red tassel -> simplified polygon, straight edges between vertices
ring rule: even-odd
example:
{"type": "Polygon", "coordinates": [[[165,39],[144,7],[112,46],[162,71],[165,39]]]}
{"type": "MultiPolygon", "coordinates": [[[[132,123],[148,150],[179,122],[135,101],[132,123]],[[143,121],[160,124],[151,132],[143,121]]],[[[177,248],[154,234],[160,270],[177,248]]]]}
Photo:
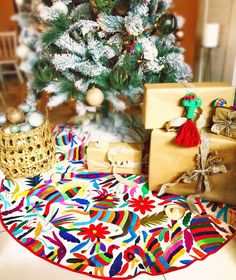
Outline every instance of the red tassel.
{"type": "Polygon", "coordinates": [[[176,144],[181,146],[188,147],[195,147],[201,144],[201,140],[200,135],[196,126],[191,119],[189,119],[180,127],[179,132],[176,139],[176,144]]]}

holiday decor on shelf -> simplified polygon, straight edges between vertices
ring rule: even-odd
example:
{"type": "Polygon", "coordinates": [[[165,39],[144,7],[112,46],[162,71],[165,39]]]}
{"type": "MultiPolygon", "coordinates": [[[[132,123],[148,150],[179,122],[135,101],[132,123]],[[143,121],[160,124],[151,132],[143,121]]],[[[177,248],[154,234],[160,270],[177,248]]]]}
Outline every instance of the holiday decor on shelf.
{"type": "Polygon", "coordinates": [[[26,103],[21,103],[18,108],[14,107],[9,108],[6,113],[1,113],[0,118],[0,144],[0,168],[8,178],[20,178],[33,177],[51,168],[55,160],[55,142],[51,132],[50,126],[48,121],[41,112],[35,111],[35,108],[26,103]]]}
{"type": "Polygon", "coordinates": [[[191,75],[190,69],[183,61],[183,50],[175,45],[175,38],[174,33],[177,26],[177,18],[166,10],[171,6],[171,2],[166,0],[161,1],[157,0],[151,1],[142,0],[120,1],[78,1],[54,1],[50,7],[45,5],[40,9],[38,20],[45,26],[37,43],[38,58],[33,66],[33,76],[29,83],[30,91],[39,96],[41,92],[45,91],[51,94],[47,105],[52,108],[73,98],[77,101],[76,107],[77,113],[81,117],[87,113],[91,113],[91,107],[99,108],[98,113],[106,113],[109,107],[106,103],[110,104],[118,111],[122,111],[131,106],[139,106],[142,100],[143,88],[144,83],[155,83],[186,81],[190,79],[191,75]]]}

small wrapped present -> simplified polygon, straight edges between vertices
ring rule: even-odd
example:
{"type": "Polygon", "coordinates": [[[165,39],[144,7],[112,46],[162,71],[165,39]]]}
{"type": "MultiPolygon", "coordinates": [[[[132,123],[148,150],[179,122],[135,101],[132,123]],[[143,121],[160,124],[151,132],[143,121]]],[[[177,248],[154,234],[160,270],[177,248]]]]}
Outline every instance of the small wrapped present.
{"type": "Polygon", "coordinates": [[[90,142],[87,149],[87,160],[88,168],[89,172],[98,172],[120,174],[137,174],[135,175],[141,174],[142,158],[142,144],[115,143],[111,143],[100,141],[98,142],[90,142]]]}
{"type": "Polygon", "coordinates": [[[195,157],[199,152],[199,147],[188,148],[180,147],[175,145],[174,140],[176,136],[176,132],[166,132],[165,130],[157,129],[152,132],[151,139],[151,143],[149,163],[149,188],[153,191],[159,191],[161,186],[168,185],[166,189],[167,193],[179,195],[189,195],[194,193],[198,185],[198,180],[193,180],[187,184],[183,183],[182,176],[187,173],[192,174],[194,178],[199,179],[198,175],[206,173],[211,190],[202,196],[210,201],[213,201],[236,205],[236,189],[235,185],[236,179],[236,140],[220,135],[210,134],[207,129],[207,134],[210,139],[210,152],[218,152],[219,156],[223,159],[222,163],[227,170],[227,173],[221,173],[226,170],[222,170],[222,172],[216,168],[206,170],[207,166],[202,166],[200,169],[196,168],[195,157]]]}
{"type": "Polygon", "coordinates": [[[184,111],[181,105],[180,101],[185,94],[191,93],[195,93],[202,101],[202,105],[201,107],[203,111],[205,116],[205,120],[204,127],[210,127],[212,122],[212,117],[214,113],[214,109],[212,103],[217,97],[221,97],[225,99],[228,104],[233,104],[234,98],[234,87],[227,83],[194,83],[190,85],[181,84],[175,83],[170,84],[149,84],[145,85],[144,100],[143,99],[142,111],[143,123],[146,129],[151,129],[164,128],[166,122],[172,119],[183,116],[184,111]]]}
{"type": "Polygon", "coordinates": [[[213,117],[213,125],[211,128],[211,132],[216,134],[220,134],[236,139],[236,110],[235,110],[228,108],[220,107],[215,109],[215,114],[213,117]]]}

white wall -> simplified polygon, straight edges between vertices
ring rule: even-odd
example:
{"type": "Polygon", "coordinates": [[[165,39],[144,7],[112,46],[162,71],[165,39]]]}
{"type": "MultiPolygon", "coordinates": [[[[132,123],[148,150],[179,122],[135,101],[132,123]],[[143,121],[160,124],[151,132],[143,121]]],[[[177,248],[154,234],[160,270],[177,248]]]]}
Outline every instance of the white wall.
{"type": "MultiPolygon", "coordinates": [[[[220,36],[220,46],[212,51],[212,81],[232,81],[233,68],[234,62],[234,58],[236,55],[236,0],[209,0],[209,5],[208,22],[215,22],[219,23],[221,27],[220,36]]],[[[200,46],[203,28],[203,20],[204,8],[205,0],[199,0],[199,9],[198,32],[198,50],[200,50],[200,46]]],[[[198,63],[200,58],[199,54],[198,54],[195,72],[195,76],[194,80],[197,80],[198,76],[198,63]]]]}

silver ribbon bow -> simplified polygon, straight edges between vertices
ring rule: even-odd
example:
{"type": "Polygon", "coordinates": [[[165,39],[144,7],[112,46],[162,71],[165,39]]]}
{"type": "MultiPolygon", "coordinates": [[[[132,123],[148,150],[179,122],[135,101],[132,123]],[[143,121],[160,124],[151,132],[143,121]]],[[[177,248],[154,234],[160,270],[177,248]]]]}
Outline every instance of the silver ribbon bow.
{"type": "Polygon", "coordinates": [[[172,183],[167,183],[162,185],[158,194],[159,196],[164,194],[168,188],[175,186],[181,182],[188,184],[192,183],[197,181],[197,185],[194,194],[189,195],[187,198],[187,202],[191,211],[195,213],[199,213],[199,212],[195,205],[195,199],[203,197],[203,195],[211,191],[211,187],[209,181],[208,176],[223,173],[227,173],[227,170],[225,166],[221,164],[221,165],[214,163],[208,163],[209,147],[210,140],[205,134],[202,138],[202,142],[200,148],[200,154],[197,155],[200,160],[200,165],[195,170],[189,171],[185,173],[174,182],[172,183]]]}
{"type": "Polygon", "coordinates": [[[236,114],[236,112],[234,111],[229,111],[228,114],[228,119],[219,119],[215,116],[213,116],[213,120],[214,124],[211,129],[211,133],[212,132],[216,134],[222,134],[222,133],[225,129],[225,135],[228,137],[232,137],[232,132],[236,132],[236,121],[234,120],[233,119],[236,114]]]}

